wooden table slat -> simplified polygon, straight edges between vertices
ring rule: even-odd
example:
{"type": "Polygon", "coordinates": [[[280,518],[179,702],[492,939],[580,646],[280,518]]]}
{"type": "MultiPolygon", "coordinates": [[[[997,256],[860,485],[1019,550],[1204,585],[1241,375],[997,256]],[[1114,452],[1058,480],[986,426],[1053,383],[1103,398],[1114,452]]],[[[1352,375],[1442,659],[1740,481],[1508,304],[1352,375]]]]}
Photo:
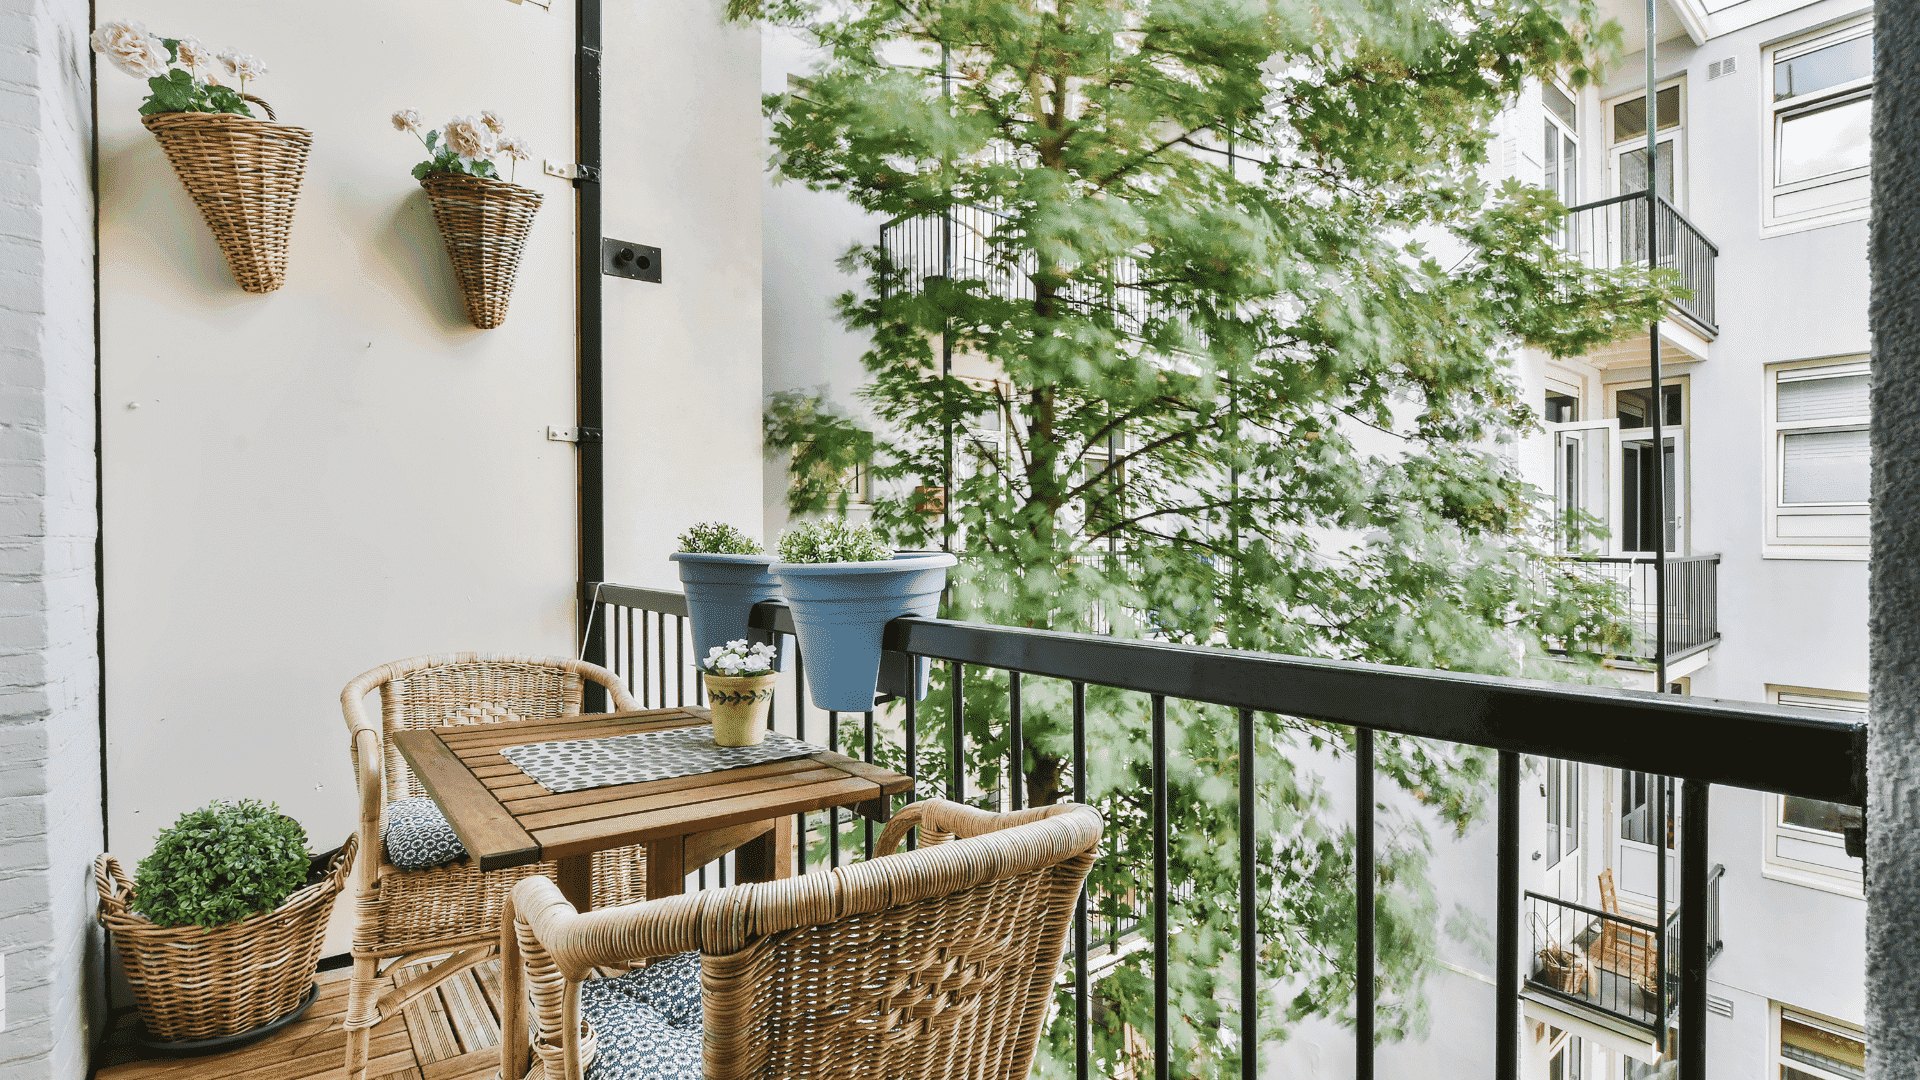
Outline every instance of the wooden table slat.
{"type": "Polygon", "coordinates": [[[547,811],[531,813],[515,810],[514,817],[522,827],[534,833],[553,827],[618,817],[669,807],[693,806],[738,797],[781,792],[793,786],[846,779],[843,772],[829,768],[816,768],[804,772],[736,781],[643,795],[619,800],[586,802],[547,811]]]}
{"type": "Polygon", "coordinates": [[[468,851],[476,856],[483,870],[499,869],[541,861],[541,848],[474,775],[457,759],[443,741],[429,729],[394,733],[393,740],[417,778],[442,809],[468,851]]]}
{"type": "Polygon", "coordinates": [[[429,729],[451,742],[492,736],[517,737],[517,733],[544,728],[565,727],[584,722],[617,721],[643,722],[684,718],[699,718],[701,722],[708,722],[702,714],[682,707],[615,713],[581,714],[565,717],[440,726],[429,729]]]}
{"type": "Polygon", "coordinates": [[[670,730],[700,725],[690,721],[641,727],[630,721],[606,721],[549,729],[536,733],[523,733],[515,737],[497,737],[491,740],[478,740],[450,745],[458,757],[469,760],[497,753],[502,749],[513,746],[582,739],[595,739],[670,730]]]}
{"type": "Polygon", "coordinates": [[[547,858],[556,858],[749,822],[879,798],[878,786],[867,780],[849,777],[784,790],[689,805],[683,805],[626,816],[536,830],[533,836],[547,858]]]}
{"type": "Polygon", "coordinates": [[[565,793],[548,793],[541,787],[537,795],[510,796],[507,792],[519,789],[488,784],[489,789],[516,817],[598,801],[616,801],[637,796],[668,793],[720,783],[779,776],[814,770],[821,766],[811,758],[797,758],[788,760],[688,776],[597,788],[565,793]]]}

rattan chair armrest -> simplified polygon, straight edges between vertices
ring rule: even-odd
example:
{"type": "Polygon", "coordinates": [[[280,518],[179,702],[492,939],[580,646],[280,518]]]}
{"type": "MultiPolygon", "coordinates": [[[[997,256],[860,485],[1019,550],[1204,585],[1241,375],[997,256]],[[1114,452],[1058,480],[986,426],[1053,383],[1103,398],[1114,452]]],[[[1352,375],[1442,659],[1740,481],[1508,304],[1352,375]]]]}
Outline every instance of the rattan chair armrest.
{"type": "Polygon", "coordinates": [[[1081,804],[1060,803],[1003,813],[984,810],[960,803],[936,798],[919,801],[903,808],[888,822],[875,844],[875,858],[893,854],[909,830],[917,826],[962,838],[979,836],[1068,813],[1081,804]]]}

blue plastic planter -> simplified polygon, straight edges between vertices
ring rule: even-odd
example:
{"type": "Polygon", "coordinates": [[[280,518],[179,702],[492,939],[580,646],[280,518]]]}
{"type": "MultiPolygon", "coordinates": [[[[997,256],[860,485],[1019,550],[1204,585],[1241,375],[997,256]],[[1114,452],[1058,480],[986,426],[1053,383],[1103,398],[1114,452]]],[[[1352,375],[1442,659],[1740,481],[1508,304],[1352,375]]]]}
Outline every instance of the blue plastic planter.
{"type": "MultiPolygon", "coordinates": [[[[854,563],[800,564],[777,563],[770,567],[790,608],[806,670],[808,688],[814,705],[823,710],[862,713],[873,708],[881,664],[881,631],[886,623],[902,615],[934,616],[949,568],[959,561],[949,553],[896,555],[892,560],[854,563]]],[[[923,697],[926,685],[922,679],[914,692],[923,697]]],[[[890,686],[889,691],[898,692],[905,687],[890,686]]]]}
{"type": "Polygon", "coordinates": [[[781,599],[780,583],[768,573],[776,556],[690,553],[678,551],[669,557],[677,563],[687,600],[696,660],[703,661],[711,649],[748,636],[748,617],[753,606],[760,601],[781,599]]]}

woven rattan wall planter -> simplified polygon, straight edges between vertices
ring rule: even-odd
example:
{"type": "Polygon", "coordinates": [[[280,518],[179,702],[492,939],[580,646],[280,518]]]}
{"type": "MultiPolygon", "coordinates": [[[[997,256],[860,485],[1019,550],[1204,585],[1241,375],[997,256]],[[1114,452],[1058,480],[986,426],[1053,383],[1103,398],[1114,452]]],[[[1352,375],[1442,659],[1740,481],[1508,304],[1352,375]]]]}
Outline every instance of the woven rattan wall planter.
{"type": "Polygon", "coordinates": [[[304,129],[226,113],[180,112],[144,116],[141,121],[152,132],[211,229],[238,284],[249,293],[269,293],[284,284],[290,227],[313,133],[304,129]]]}
{"type": "Polygon", "coordinates": [[[347,883],[355,857],[358,837],[349,837],[320,880],[295,892],[275,909],[211,930],[197,926],[160,927],[137,914],[132,881],[112,854],[98,857],[95,869],[100,923],[112,933],[146,1029],[144,1041],[181,1050],[204,1049],[190,1044],[227,1044],[267,1032],[309,1004],[322,939],[335,899],[347,883]]]}
{"type": "Polygon", "coordinates": [[[520,257],[542,198],[538,192],[509,182],[472,176],[435,173],[422,180],[460,285],[470,321],[479,329],[494,329],[505,321],[520,257]]]}

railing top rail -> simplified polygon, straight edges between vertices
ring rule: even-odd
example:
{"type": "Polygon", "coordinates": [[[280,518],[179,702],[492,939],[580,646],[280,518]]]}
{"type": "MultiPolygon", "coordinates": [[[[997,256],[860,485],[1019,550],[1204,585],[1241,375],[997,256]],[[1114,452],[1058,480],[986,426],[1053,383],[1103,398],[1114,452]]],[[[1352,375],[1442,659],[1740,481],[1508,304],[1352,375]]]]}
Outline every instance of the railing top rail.
{"type": "Polygon", "coordinates": [[[1569,207],[1567,211],[1569,215],[1581,212],[1605,207],[1610,205],[1634,201],[1645,201],[1647,194],[1643,191],[1637,191],[1588,202],[1569,207]]]}
{"type": "MultiPolygon", "coordinates": [[[[1657,560],[1649,556],[1591,556],[1572,554],[1556,556],[1559,561],[1574,563],[1591,563],[1615,565],[1654,565],[1657,560]]],[[[1665,560],[1668,565],[1686,562],[1720,562],[1722,553],[1713,552],[1682,555],[1668,555],[1665,560]]]]}
{"type": "MultiPolygon", "coordinates": [[[[1632,928],[1656,934],[1660,931],[1656,926],[1632,918],[1614,914],[1574,902],[1535,892],[1527,889],[1522,895],[1528,898],[1547,902],[1592,916],[1602,918],[1632,928]]],[[[1676,905],[1670,913],[1670,919],[1679,915],[1679,909],[1676,905]]]]}
{"type": "MultiPolygon", "coordinates": [[[[1230,707],[1271,712],[1370,729],[1853,805],[1865,805],[1866,726],[1808,709],[1522,679],[954,621],[906,617],[889,622],[882,637],[885,648],[915,655],[1230,707]]],[[[793,633],[791,614],[783,603],[763,602],[755,606],[749,624],[756,630],[793,633]]]]}
{"type": "Polygon", "coordinates": [[[1660,205],[1670,212],[1678,222],[1684,226],[1698,239],[1706,246],[1713,255],[1717,256],[1718,252],[1717,246],[1707,237],[1705,233],[1669,200],[1663,196],[1656,196],[1660,205]]]}

